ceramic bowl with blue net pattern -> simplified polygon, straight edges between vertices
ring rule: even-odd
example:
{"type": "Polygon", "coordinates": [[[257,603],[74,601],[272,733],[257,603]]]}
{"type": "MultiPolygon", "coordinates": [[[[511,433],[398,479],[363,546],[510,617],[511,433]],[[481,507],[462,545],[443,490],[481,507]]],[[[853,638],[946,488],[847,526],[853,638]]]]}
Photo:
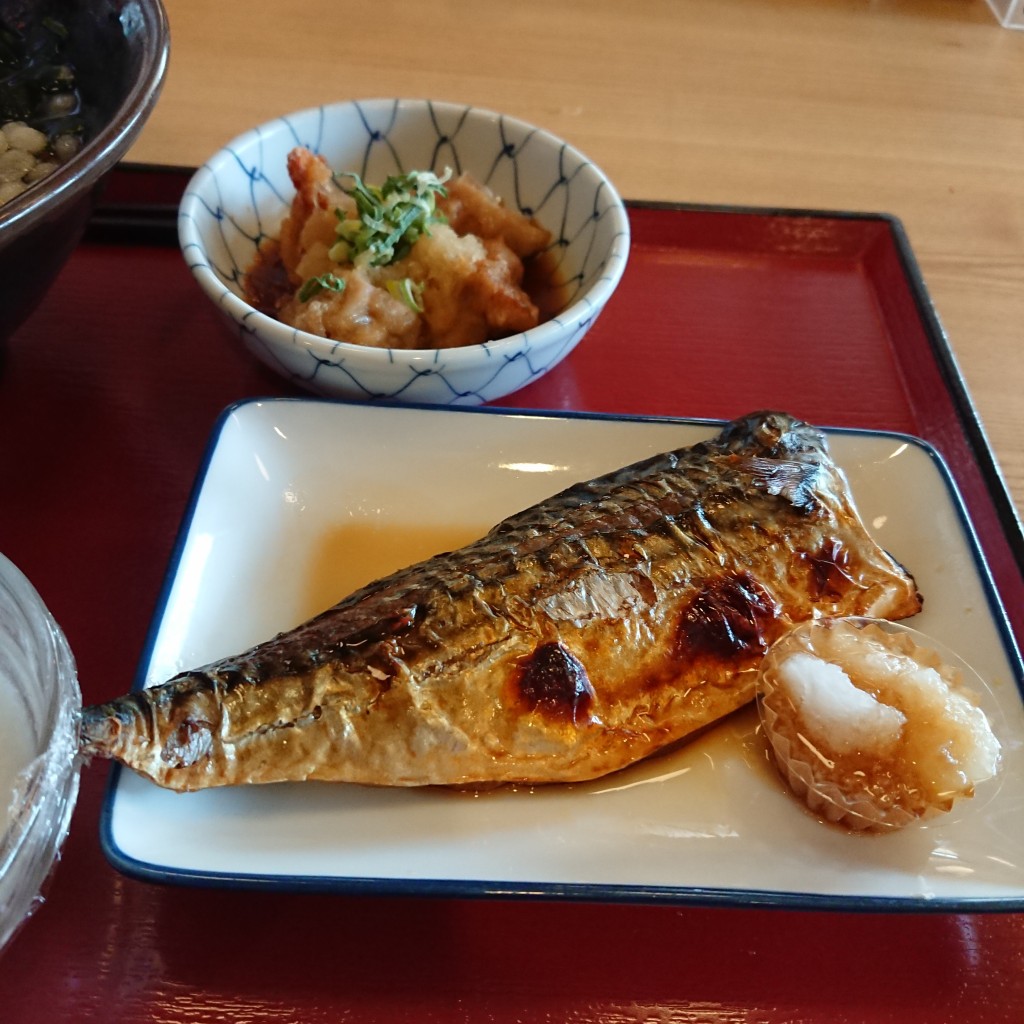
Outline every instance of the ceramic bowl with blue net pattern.
{"type": "Polygon", "coordinates": [[[536,380],[568,356],[595,321],[619,282],[627,260],[630,234],[627,211],[605,173],[568,143],[514,118],[474,107],[421,100],[383,99],[335,103],[286,115],[239,136],[199,169],[185,191],[178,215],[182,253],[203,291],[225,315],[253,354],[303,389],[328,397],[451,405],[475,405],[501,398],[536,380]],[[368,183],[413,170],[469,172],[510,206],[533,217],[552,233],[551,254],[566,298],[560,311],[534,328],[504,339],[456,348],[414,350],[366,347],[300,331],[256,310],[244,299],[242,282],[263,240],[275,238],[295,193],[285,165],[288,153],[300,144],[323,156],[334,170],[356,171],[368,183]]]}

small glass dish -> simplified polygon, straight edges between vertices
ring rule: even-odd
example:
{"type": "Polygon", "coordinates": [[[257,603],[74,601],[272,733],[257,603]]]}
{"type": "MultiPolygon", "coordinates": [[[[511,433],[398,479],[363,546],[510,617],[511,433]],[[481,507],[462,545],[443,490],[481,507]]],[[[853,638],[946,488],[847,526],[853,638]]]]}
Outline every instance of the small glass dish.
{"type": "Polygon", "coordinates": [[[1001,749],[977,697],[988,688],[974,670],[946,646],[903,624],[858,617],[814,619],[797,625],[769,649],[760,668],[756,698],[763,729],[782,777],[815,814],[852,830],[885,832],[949,811],[957,800],[974,795],[975,787],[997,773],[1001,749]]]}
{"type": "Polygon", "coordinates": [[[29,581],[7,558],[0,554],[0,951],[41,902],[40,891],[49,874],[66,835],[78,792],[77,731],[81,700],[74,659],[62,631],[29,581]]]}
{"type": "Polygon", "coordinates": [[[988,0],[988,4],[1003,27],[1020,29],[1024,29],[1024,0],[988,0]]]}

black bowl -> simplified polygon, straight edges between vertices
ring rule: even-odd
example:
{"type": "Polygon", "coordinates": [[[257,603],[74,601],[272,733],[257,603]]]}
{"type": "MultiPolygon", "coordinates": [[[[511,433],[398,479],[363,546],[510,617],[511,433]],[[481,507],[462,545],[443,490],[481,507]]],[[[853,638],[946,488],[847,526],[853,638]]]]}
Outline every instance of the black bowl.
{"type": "Polygon", "coordinates": [[[0,306],[0,342],[4,342],[37,306],[81,238],[103,180],[133,142],[154,107],[162,85],[169,53],[169,28],[161,0],[0,0],[0,23],[23,32],[43,18],[54,18],[68,30],[64,59],[73,66],[85,124],[85,143],[77,154],[50,175],[0,207],[0,280],[3,284],[0,306]]]}

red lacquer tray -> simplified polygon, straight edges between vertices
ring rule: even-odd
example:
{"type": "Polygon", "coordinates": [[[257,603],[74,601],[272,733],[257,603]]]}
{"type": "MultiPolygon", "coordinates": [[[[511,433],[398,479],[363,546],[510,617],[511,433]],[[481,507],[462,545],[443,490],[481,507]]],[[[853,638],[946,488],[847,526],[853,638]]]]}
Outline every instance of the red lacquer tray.
{"type": "MultiPolygon", "coordinates": [[[[172,888],[126,878],[109,867],[99,847],[98,823],[106,770],[87,767],[71,833],[43,906],[0,960],[0,1019],[11,1024],[33,1021],[339,1021],[563,1020],[852,1021],[1014,1021],[1024,994],[1024,916],[1013,914],[857,914],[733,908],[382,898],[172,888]]],[[[549,376],[505,400],[504,407],[723,418],[765,407],[783,408],[818,424],[903,432],[923,438],[942,455],[959,487],[1018,642],[1024,633],[1024,545],[1014,513],[898,222],[886,217],[632,204],[633,253],[620,289],[583,345],[549,376]]],[[[115,178],[88,236],[40,309],[10,341],[0,382],[0,472],[6,484],[0,510],[0,548],[30,577],[67,633],[89,703],[120,694],[131,684],[196,472],[218,414],[236,399],[297,393],[245,354],[195,285],[176,250],[174,212],[187,172],[124,167],[115,178]]]]}

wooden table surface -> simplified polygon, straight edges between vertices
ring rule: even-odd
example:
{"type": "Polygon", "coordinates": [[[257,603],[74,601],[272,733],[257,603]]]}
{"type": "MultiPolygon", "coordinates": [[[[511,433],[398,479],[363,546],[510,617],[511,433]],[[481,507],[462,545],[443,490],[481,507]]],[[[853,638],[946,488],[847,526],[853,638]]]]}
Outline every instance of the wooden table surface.
{"type": "Polygon", "coordinates": [[[161,100],[129,156],[130,160],[194,166],[244,129],[283,113],[328,101],[377,96],[425,97],[476,104],[520,117],[566,138],[606,169],[624,198],[888,213],[901,219],[1018,507],[1024,507],[1024,363],[1017,350],[1024,330],[1024,32],[1001,27],[983,0],[586,0],[444,1],[426,4],[401,0],[308,0],[300,6],[237,1],[165,0],[173,33],[170,68],[161,100]]]}

